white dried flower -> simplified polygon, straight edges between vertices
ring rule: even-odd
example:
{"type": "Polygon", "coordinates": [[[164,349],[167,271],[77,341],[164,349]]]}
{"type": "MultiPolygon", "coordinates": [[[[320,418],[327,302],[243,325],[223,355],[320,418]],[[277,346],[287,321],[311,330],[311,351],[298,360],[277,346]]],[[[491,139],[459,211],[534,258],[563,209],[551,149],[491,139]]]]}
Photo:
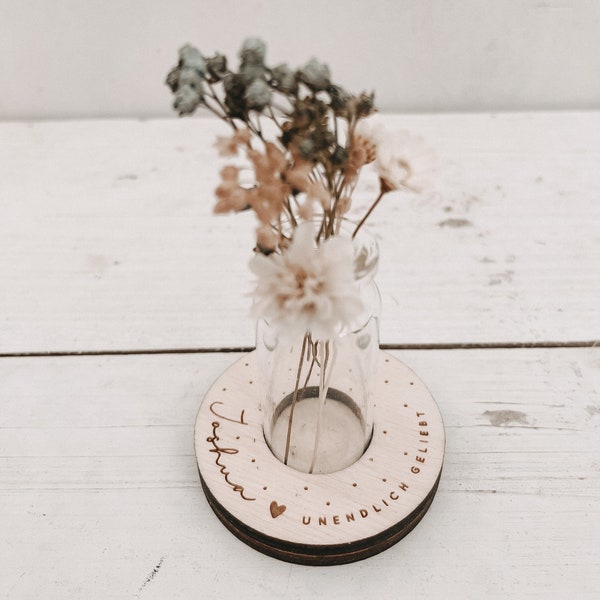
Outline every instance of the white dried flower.
{"type": "Polygon", "coordinates": [[[380,177],[391,190],[404,187],[416,192],[423,192],[431,187],[431,176],[435,167],[435,157],[433,151],[426,146],[421,138],[414,137],[404,130],[393,135],[385,136],[377,146],[377,155],[374,163],[380,177]]]}
{"type": "Polygon", "coordinates": [[[309,331],[314,339],[326,340],[338,335],[344,327],[350,326],[360,313],[363,307],[354,278],[352,243],[349,239],[333,236],[316,247],[315,232],[311,223],[302,223],[296,230],[291,244],[283,254],[255,255],[249,265],[257,278],[253,316],[266,319],[279,329],[282,335],[303,335],[309,331]]]}
{"type": "Polygon", "coordinates": [[[381,179],[389,190],[394,190],[404,188],[417,192],[425,191],[431,187],[431,176],[435,168],[435,155],[431,149],[426,146],[421,138],[415,137],[404,131],[388,132],[379,118],[375,117],[359,120],[355,130],[355,137],[360,138],[375,146],[376,155],[374,165],[381,179]]]}
{"type": "Polygon", "coordinates": [[[356,125],[354,132],[354,135],[362,138],[372,143],[377,146],[379,142],[386,134],[385,127],[378,114],[367,118],[360,119],[356,125]]]}

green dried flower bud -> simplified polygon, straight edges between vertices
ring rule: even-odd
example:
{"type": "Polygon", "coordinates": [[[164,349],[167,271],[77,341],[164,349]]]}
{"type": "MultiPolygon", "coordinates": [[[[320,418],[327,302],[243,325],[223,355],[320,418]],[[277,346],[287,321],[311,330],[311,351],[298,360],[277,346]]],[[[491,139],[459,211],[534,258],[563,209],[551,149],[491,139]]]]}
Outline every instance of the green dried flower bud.
{"type": "Polygon", "coordinates": [[[181,116],[193,113],[196,108],[202,101],[202,96],[197,92],[199,91],[194,89],[187,85],[178,87],[180,88],[175,92],[175,99],[173,105],[174,108],[179,114],[181,116]]]}
{"type": "Polygon", "coordinates": [[[307,160],[313,160],[316,150],[315,145],[312,139],[307,138],[296,140],[296,146],[302,157],[307,160]]]}
{"type": "Polygon", "coordinates": [[[241,66],[239,74],[244,83],[247,85],[251,84],[254,80],[258,79],[262,79],[264,80],[267,74],[267,69],[261,64],[250,63],[246,63],[241,66]]]}
{"type": "Polygon", "coordinates": [[[330,159],[332,164],[336,166],[342,166],[347,162],[348,158],[348,154],[346,150],[341,146],[337,145],[334,151],[331,155],[330,159]]]}
{"type": "Polygon", "coordinates": [[[188,86],[193,89],[198,91],[201,96],[201,93],[203,78],[196,69],[187,67],[185,67],[180,69],[179,73],[178,82],[178,87],[188,86]]]}
{"type": "Polygon", "coordinates": [[[187,67],[195,69],[203,76],[206,74],[206,66],[205,61],[200,52],[194,47],[188,44],[179,49],[180,67],[187,67]]]}
{"type": "Polygon", "coordinates": [[[177,90],[179,83],[179,79],[180,67],[176,65],[168,74],[165,83],[168,85],[172,92],[174,92],[177,90]]]}
{"type": "Polygon", "coordinates": [[[280,138],[279,138],[281,142],[285,148],[289,148],[292,143],[297,132],[292,126],[289,122],[283,124],[282,128],[282,132],[280,138]]]}
{"type": "Polygon", "coordinates": [[[330,74],[329,67],[313,58],[297,72],[299,79],[313,91],[319,91],[326,90],[330,84],[330,74]]]}
{"type": "Polygon", "coordinates": [[[247,38],[243,43],[239,53],[239,56],[243,64],[263,64],[266,54],[266,44],[259,38],[251,37],[253,38],[247,38]]]}
{"type": "Polygon", "coordinates": [[[239,95],[244,93],[245,87],[242,81],[240,76],[238,74],[230,73],[223,80],[223,85],[224,89],[227,94],[235,94],[239,95]]]}
{"type": "Polygon", "coordinates": [[[362,92],[356,100],[356,116],[359,118],[366,117],[370,115],[376,111],[374,103],[374,92],[369,94],[362,92]]]}
{"type": "Polygon", "coordinates": [[[227,73],[227,60],[225,56],[217,52],[214,57],[206,58],[206,65],[207,69],[212,81],[217,82],[221,80],[227,73]]]}
{"type": "Polygon", "coordinates": [[[244,119],[247,110],[244,98],[246,87],[240,75],[228,73],[223,79],[223,84],[225,92],[225,106],[228,108],[230,117],[244,119]]]}
{"type": "Polygon", "coordinates": [[[336,116],[347,116],[349,104],[354,97],[342,87],[338,85],[331,85],[328,89],[331,98],[331,102],[330,104],[333,111],[336,116]]]}
{"type": "Polygon", "coordinates": [[[248,108],[261,112],[270,101],[271,97],[271,91],[268,85],[264,79],[255,79],[247,88],[244,94],[244,98],[248,108]]]}
{"type": "Polygon", "coordinates": [[[285,93],[296,94],[298,90],[298,84],[295,73],[289,68],[287,64],[282,64],[275,67],[271,70],[271,77],[270,84],[276,89],[285,93]]]}
{"type": "Polygon", "coordinates": [[[325,129],[320,132],[320,148],[327,148],[333,144],[336,140],[335,134],[327,129],[325,129]]]}

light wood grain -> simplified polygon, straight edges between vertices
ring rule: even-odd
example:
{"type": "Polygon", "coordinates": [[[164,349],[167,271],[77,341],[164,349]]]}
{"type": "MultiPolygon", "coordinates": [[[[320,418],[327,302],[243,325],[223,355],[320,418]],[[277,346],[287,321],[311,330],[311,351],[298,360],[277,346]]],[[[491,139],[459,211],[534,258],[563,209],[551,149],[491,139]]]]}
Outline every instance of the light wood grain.
{"type": "MultiPolygon", "coordinates": [[[[211,142],[224,125],[209,119],[150,121],[88,121],[0,124],[0,281],[0,353],[244,347],[254,345],[254,326],[248,316],[250,277],[246,264],[252,245],[252,216],[215,217],[211,213],[219,165],[211,142]]],[[[379,282],[383,299],[382,342],[388,344],[434,344],[576,342],[600,339],[600,228],[600,170],[600,113],[553,113],[481,115],[474,114],[385,116],[391,127],[402,126],[424,137],[440,156],[439,193],[423,199],[391,194],[373,215],[372,223],[382,246],[379,282]]],[[[365,206],[373,195],[375,182],[366,178],[354,204],[365,206]]]]}
{"type": "Polygon", "coordinates": [[[235,353],[96,357],[0,358],[0,556],[0,598],[13,599],[41,597],[122,599],[183,598],[334,598],[338,589],[350,590],[351,598],[596,598],[598,590],[600,519],[600,348],[562,349],[415,351],[393,353],[417,372],[439,403],[447,431],[446,462],[438,496],[419,528],[387,552],[353,566],[317,569],[280,563],[247,548],[221,526],[204,500],[198,479],[193,448],[193,422],[201,398],[220,372],[237,359],[235,353]]]}
{"type": "MultiPolygon", "coordinates": [[[[349,563],[376,554],[408,533],[422,517],[437,488],[444,457],[444,427],[438,407],[427,388],[414,372],[385,352],[380,351],[372,395],[373,429],[368,449],[357,460],[336,471],[315,472],[311,475],[285,465],[271,451],[263,435],[262,395],[267,393],[257,380],[259,366],[256,352],[245,355],[217,379],[203,400],[195,425],[195,450],[203,486],[214,510],[240,539],[246,539],[267,554],[301,564],[324,565],[349,563]],[[248,527],[254,532],[247,536],[248,527]]],[[[320,450],[324,454],[325,430],[320,450]]],[[[336,404],[330,397],[327,402],[336,404]]]]}

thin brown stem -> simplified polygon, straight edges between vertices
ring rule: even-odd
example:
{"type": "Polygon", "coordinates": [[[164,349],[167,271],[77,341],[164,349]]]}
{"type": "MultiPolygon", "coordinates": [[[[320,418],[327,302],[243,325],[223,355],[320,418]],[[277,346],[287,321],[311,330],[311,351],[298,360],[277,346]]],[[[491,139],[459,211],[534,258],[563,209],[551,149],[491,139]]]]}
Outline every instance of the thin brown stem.
{"type": "Polygon", "coordinates": [[[233,119],[228,114],[227,109],[218,96],[215,92],[211,84],[208,84],[209,97],[214,101],[215,101],[221,110],[222,114],[218,112],[215,108],[208,105],[205,99],[205,106],[215,114],[230,124],[233,129],[237,131],[238,128],[233,119]]]}
{"type": "Polygon", "coordinates": [[[281,124],[274,113],[272,105],[268,104],[268,114],[267,116],[271,118],[272,121],[276,124],[280,131],[283,131],[283,128],[281,124]]]}
{"type": "Polygon", "coordinates": [[[305,334],[303,340],[298,367],[294,392],[290,409],[290,413],[288,423],[284,461],[284,465],[288,463],[289,454],[291,438],[291,434],[294,411],[297,400],[299,389],[299,385],[306,346],[308,341],[308,334],[305,334]]]}
{"type": "Polygon", "coordinates": [[[295,228],[297,227],[298,223],[293,211],[291,203],[289,197],[284,203],[284,207],[285,207],[288,213],[290,220],[291,225],[295,228]]]}
{"type": "Polygon", "coordinates": [[[363,217],[357,225],[352,235],[352,239],[354,239],[360,229],[371,214],[380,201],[381,199],[388,190],[383,187],[382,188],[377,198],[363,217]]]}

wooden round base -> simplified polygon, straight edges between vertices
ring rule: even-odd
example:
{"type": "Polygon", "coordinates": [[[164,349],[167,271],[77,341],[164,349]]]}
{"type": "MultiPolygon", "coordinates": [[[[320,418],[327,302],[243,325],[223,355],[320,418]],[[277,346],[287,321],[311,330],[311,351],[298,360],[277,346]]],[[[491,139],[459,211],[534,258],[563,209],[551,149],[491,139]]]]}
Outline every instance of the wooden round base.
{"type": "Polygon", "coordinates": [[[343,470],[328,474],[307,474],[285,466],[270,452],[263,435],[255,352],[245,356],[223,373],[209,391],[200,408],[195,426],[195,446],[201,482],[209,504],[223,524],[241,540],[263,553],[290,562],[312,565],[330,565],[348,563],[374,555],[391,546],[412,530],[426,513],[437,490],[444,456],[444,427],[437,405],[424,385],[410,369],[386,353],[381,351],[376,375],[373,436],[368,448],[359,460],[343,470]]]}

